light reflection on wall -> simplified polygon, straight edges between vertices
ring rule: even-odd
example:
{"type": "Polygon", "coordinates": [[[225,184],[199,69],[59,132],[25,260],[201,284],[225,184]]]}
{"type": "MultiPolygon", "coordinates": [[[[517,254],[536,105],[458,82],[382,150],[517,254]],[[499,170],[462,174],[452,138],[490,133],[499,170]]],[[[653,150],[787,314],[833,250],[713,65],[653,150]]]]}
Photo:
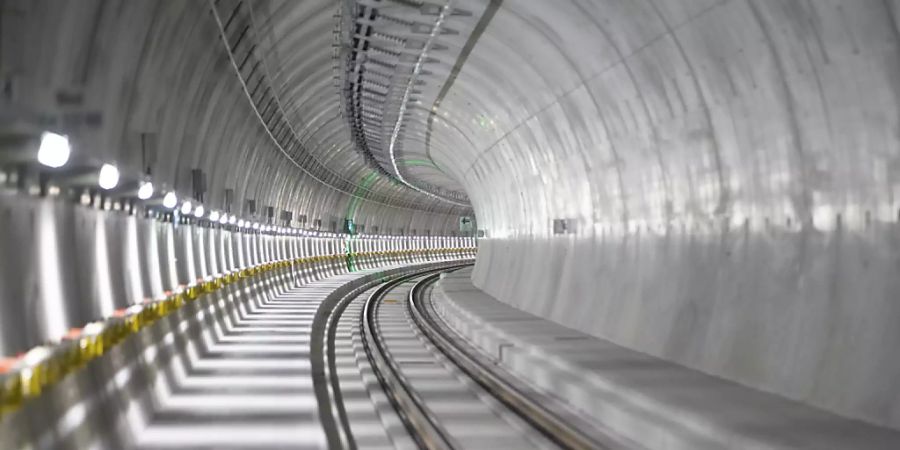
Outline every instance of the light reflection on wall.
{"type": "Polygon", "coordinates": [[[52,202],[43,202],[38,209],[37,219],[38,229],[40,284],[41,293],[40,312],[42,335],[44,339],[56,339],[67,331],[68,320],[62,288],[62,282],[58,247],[57,224],[52,202]]]}
{"type": "Polygon", "coordinates": [[[98,216],[94,226],[95,234],[95,260],[96,292],[100,314],[104,317],[108,317],[114,312],[115,308],[111,287],[109,258],[108,251],[106,227],[106,222],[102,216],[98,216]]]}
{"type": "Polygon", "coordinates": [[[207,249],[205,244],[204,233],[202,229],[198,227],[192,232],[196,233],[196,246],[193,245],[189,246],[190,251],[196,253],[195,256],[199,263],[200,273],[200,277],[206,277],[210,275],[208,268],[206,254],[207,249]]]}
{"type": "Polygon", "coordinates": [[[170,226],[165,226],[163,230],[165,234],[168,275],[169,281],[168,286],[170,289],[179,285],[179,282],[177,272],[177,259],[175,251],[174,234],[174,228],[170,226]]]}
{"type": "Polygon", "coordinates": [[[239,242],[236,246],[238,250],[238,263],[240,267],[245,267],[246,263],[244,254],[243,235],[242,233],[238,233],[234,238],[239,242]]]}
{"type": "Polygon", "coordinates": [[[127,266],[126,274],[127,280],[127,287],[130,303],[140,303],[143,298],[143,288],[141,274],[141,262],[137,228],[137,220],[134,216],[126,218],[126,236],[125,259],[127,266]]]}
{"type": "Polygon", "coordinates": [[[209,262],[208,262],[210,274],[215,274],[219,273],[218,262],[222,251],[217,251],[217,242],[219,243],[218,247],[221,248],[222,239],[221,238],[221,232],[213,228],[210,232],[210,236],[207,248],[207,250],[209,257],[209,262]]]}
{"type": "Polygon", "coordinates": [[[225,259],[226,269],[230,271],[236,268],[234,257],[233,246],[227,244],[233,240],[232,233],[233,232],[227,231],[223,233],[222,240],[222,244],[225,249],[225,259]]]}
{"type": "Polygon", "coordinates": [[[193,236],[191,230],[186,230],[184,234],[185,240],[183,251],[185,255],[185,264],[187,272],[187,282],[194,282],[197,278],[197,274],[195,270],[195,265],[193,247],[193,236]]]}
{"type": "Polygon", "coordinates": [[[150,232],[147,237],[147,248],[150,249],[147,256],[147,268],[150,282],[151,296],[155,298],[163,295],[162,278],[162,274],[159,257],[155,252],[158,248],[158,243],[157,234],[155,228],[158,224],[150,223],[150,232]]]}

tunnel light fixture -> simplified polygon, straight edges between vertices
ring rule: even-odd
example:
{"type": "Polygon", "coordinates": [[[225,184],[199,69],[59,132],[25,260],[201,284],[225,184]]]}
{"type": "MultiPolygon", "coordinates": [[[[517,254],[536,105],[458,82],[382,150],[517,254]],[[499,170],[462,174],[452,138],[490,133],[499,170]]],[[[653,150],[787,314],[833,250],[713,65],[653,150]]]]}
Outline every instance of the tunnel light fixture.
{"type": "Polygon", "coordinates": [[[147,200],[152,197],[154,192],[154,188],[152,182],[146,181],[140,184],[137,195],[140,200],[147,200]]]}
{"type": "Polygon", "coordinates": [[[186,215],[190,214],[193,208],[193,204],[189,201],[185,201],[182,205],[180,210],[182,214],[182,215],[186,215]]]}
{"type": "Polygon", "coordinates": [[[172,209],[176,207],[177,203],[177,197],[175,193],[170,191],[164,196],[163,201],[163,205],[165,208],[172,209]]]}
{"type": "Polygon", "coordinates": [[[224,214],[221,214],[219,221],[220,224],[224,224],[223,225],[228,223],[228,215],[223,213],[224,214]]]}
{"type": "Polygon", "coordinates": [[[234,224],[237,222],[237,219],[235,215],[231,215],[229,219],[228,218],[228,223],[233,225],[234,224]]]}
{"type": "Polygon", "coordinates": [[[201,218],[204,216],[205,212],[203,205],[198,205],[195,209],[193,213],[193,215],[197,218],[201,218]]]}
{"type": "Polygon", "coordinates": [[[98,183],[101,188],[107,190],[115,188],[119,182],[119,170],[113,165],[104,163],[99,172],[98,183]]]}
{"type": "Polygon", "coordinates": [[[260,228],[260,224],[258,223],[254,223],[253,222],[252,227],[255,230],[259,230],[260,228]]]}
{"type": "Polygon", "coordinates": [[[219,221],[220,217],[220,213],[218,211],[214,210],[210,212],[209,219],[210,221],[215,222],[219,221]]]}
{"type": "Polygon", "coordinates": [[[242,228],[245,227],[246,222],[242,219],[237,222],[237,226],[242,228]]]}
{"type": "Polygon", "coordinates": [[[69,141],[67,136],[45,131],[41,136],[41,140],[37,155],[38,162],[43,165],[52,168],[58,168],[64,166],[68,161],[71,151],[69,141]]]}

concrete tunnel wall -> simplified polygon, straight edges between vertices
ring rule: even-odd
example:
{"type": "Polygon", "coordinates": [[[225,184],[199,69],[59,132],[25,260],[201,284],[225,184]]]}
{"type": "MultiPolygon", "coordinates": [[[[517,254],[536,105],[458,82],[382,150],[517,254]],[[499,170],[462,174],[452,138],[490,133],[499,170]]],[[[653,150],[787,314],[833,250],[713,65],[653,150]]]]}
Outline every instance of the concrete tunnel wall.
{"type": "Polygon", "coordinates": [[[900,427],[900,358],[895,357],[900,340],[900,277],[898,272],[900,203],[898,88],[900,55],[896,2],[866,1],[664,1],[540,2],[508,1],[498,10],[443,104],[453,117],[470,102],[496,126],[468,125],[466,138],[478,144],[465,158],[448,158],[463,138],[447,135],[448,150],[434,152],[463,179],[488,238],[480,241],[475,285],[509,304],[614,342],[700,370],[870,422],[900,427]],[[554,235],[553,220],[565,220],[569,231],[554,235]]]}
{"type": "Polygon", "coordinates": [[[3,192],[0,199],[0,267],[0,357],[15,355],[37,345],[58,341],[71,328],[80,328],[91,322],[111,317],[115,311],[149,300],[162,298],[201,279],[269,262],[328,256],[333,259],[298,264],[293,282],[308,282],[315,278],[373,267],[462,257],[461,247],[474,248],[474,239],[466,237],[350,236],[336,234],[274,231],[262,232],[245,227],[225,226],[194,220],[146,217],[120,210],[72,204],[57,198],[35,199],[3,192]],[[445,249],[429,253],[377,255],[371,253],[414,249],[445,249]]]}
{"type": "MultiPolygon", "coordinates": [[[[900,361],[893,353],[900,343],[898,287],[898,169],[900,49],[897,2],[877,0],[599,0],[459,2],[453,5],[482,13],[481,26],[472,26],[474,43],[456,75],[445,60],[434,73],[450,76],[425,155],[467,191],[486,238],[480,241],[474,283],[502,301],[619,344],[848,416],[900,428],[900,361]],[[554,234],[554,220],[566,225],[564,234],[554,234]]],[[[66,7],[51,1],[17,1],[18,21],[2,28],[28,51],[3,55],[17,60],[13,99],[50,111],[67,110],[58,99],[74,85],[90,108],[103,110],[103,127],[76,136],[91,154],[137,166],[134,130],[157,132],[160,151],[154,174],[178,189],[190,184],[184,169],[197,165],[209,171],[212,202],[230,185],[245,197],[317,217],[342,216],[352,197],[320,185],[284,162],[250,112],[224,56],[205,2],[88,2],[66,7]],[[55,39],[38,36],[50,28],[55,39]],[[87,51],[63,51],[69,44],[87,51]]],[[[299,53],[274,76],[285,98],[299,99],[287,109],[314,135],[337,109],[326,94],[331,74],[328,63],[332,9],[326,1],[310,1],[288,15],[284,2],[266,2],[271,35],[261,39],[273,61],[288,49],[299,53]]],[[[398,205],[362,201],[366,219],[385,228],[451,229],[460,210],[429,203],[408,209],[411,197],[384,180],[371,189],[398,205]]],[[[348,178],[363,179],[365,166],[346,164],[348,178]]],[[[340,167],[348,149],[322,154],[340,167]]],[[[332,149],[327,133],[306,143],[332,149]]]]}
{"type": "MultiPolygon", "coordinates": [[[[231,212],[250,215],[246,200],[255,200],[259,216],[267,206],[275,207],[276,219],[282,210],[293,212],[295,222],[305,217],[305,227],[312,228],[318,219],[323,230],[332,231],[333,221],[340,231],[345,217],[383,233],[420,234],[445,235],[458,230],[457,217],[466,208],[450,207],[373,175],[369,168],[353,159],[356,153],[333,140],[343,135],[337,109],[321,95],[337,95],[332,83],[330,26],[335,6],[329,1],[305,2],[281,20],[299,20],[302,25],[321,31],[290,47],[301,59],[294,71],[283,70],[262,81],[255,92],[283,90],[282,97],[300,99],[282,106],[285,115],[298,121],[292,131],[297,137],[289,148],[279,148],[255,113],[239,81],[207,1],[102,1],[10,0],[3,3],[2,73],[4,84],[4,120],[10,116],[23,117],[69,135],[74,151],[72,165],[105,162],[115,163],[125,177],[136,177],[149,170],[157,188],[173,189],[189,197],[193,190],[192,169],[201,169],[207,177],[204,201],[208,208],[224,208],[227,188],[235,192],[231,212]],[[288,88],[303,90],[302,97],[288,88]]],[[[236,42],[244,27],[234,23],[225,33],[229,42],[236,42]]],[[[258,46],[277,45],[260,37],[258,46]]],[[[259,113],[272,120],[265,109],[259,113]]]]}

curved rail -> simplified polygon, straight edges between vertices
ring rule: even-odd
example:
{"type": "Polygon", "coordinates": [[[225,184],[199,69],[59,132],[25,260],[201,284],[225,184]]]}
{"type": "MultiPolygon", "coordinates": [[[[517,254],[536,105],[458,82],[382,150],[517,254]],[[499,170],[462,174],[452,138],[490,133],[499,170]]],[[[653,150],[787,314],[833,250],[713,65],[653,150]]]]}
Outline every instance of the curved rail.
{"type": "MultiPolygon", "coordinates": [[[[437,266],[415,269],[411,272],[404,272],[387,275],[381,275],[341,295],[332,302],[327,301],[319,308],[313,330],[311,356],[314,381],[318,384],[316,392],[320,410],[320,416],[327,440],[329,448],[353,450],[359,448],[352,430],[351,422],[345,405],[337,363],[336,346],[338,324],[349,305],[362,297],[365,292],[377,287],[375,294],[388,291],[398,284],[415,277],[438,271],[465,266],[458,262],[447,262],[437,266]]],[[[362,338],[364,345],[367,337],[363,335],[362,338]]]]}
{"type": "Polygon", "coordinates": [[[600,441],[562,420],[540,403],[509,382],[507,378],[499,374],[496,366],[481,358],[473,355],[462,346],[458,339],[453,337],[437,317],[430,305],[426,305],[424,291],[437,280],[440,274],[436,274],[424,278],[414,286],[410,292],[407,306],[414,321],[425,336],[456,366],[504,405],[540,432],[549,440],[562,448],[573,449],[587,449],[610,448],[606,443],[600,441]]]}
{"type": "Polygon", "coordinates": [[[511,383],[509,374],[505,374],[485,356],[481,356],[460,342],[437,316],[425,295],[428,287],[437,280],[441,272],[451,271],[457,267],[426,270],[400,277],[383,284],[367,298],[359,319],[362,341],[367,358],[384,392],[412,438],[423,449],[458,449],[462,447],[430,410],[426,402],[406,379],[400,366],[392,357],[380,332],[378,321],[378,308],[385,296],[403,283],[420,278],[410,291],[406,306],[415,326],[443,356],[497,400],[554,445],[568,449],[586,449],[611,448],[608,444],[574,426],[511,383]]]}
{"type": "Polygon", "coordinates": [[[387,396],[412,437],[421,448],[446,450],[457,448],[452,439],[443,429],[418,395],[405,381],[396,362],[389,358],[382,339],[378,335],[375,310],[383,297],[399,284],[434,271],[426,271],[396,279],[387,283],[374,292],[367,300],[360,318],[362,340],[367,356],[371,362],[373,370],[387,396]]]}

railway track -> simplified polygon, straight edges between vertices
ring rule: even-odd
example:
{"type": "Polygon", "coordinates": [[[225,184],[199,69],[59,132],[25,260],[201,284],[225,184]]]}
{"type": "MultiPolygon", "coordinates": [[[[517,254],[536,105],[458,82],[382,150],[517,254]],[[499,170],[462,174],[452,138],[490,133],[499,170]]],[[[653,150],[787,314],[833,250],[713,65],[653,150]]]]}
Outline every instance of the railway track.
{"type": "Polygon", "coordinates": [[[439,449],[490,448],[564,448],[568,449],[613,448],[619,447],[570,411],[553,407],[556,402],[544,393],[535,391],[498,367],[491,359],[462,340],[438,316],[431,303],[431,289],[445,268],[409,274],[345,297],[329,317],[328,353],[329,391],[332,410],[324,425],[332,447],[350,448],[416,448],[439,449]]]}

